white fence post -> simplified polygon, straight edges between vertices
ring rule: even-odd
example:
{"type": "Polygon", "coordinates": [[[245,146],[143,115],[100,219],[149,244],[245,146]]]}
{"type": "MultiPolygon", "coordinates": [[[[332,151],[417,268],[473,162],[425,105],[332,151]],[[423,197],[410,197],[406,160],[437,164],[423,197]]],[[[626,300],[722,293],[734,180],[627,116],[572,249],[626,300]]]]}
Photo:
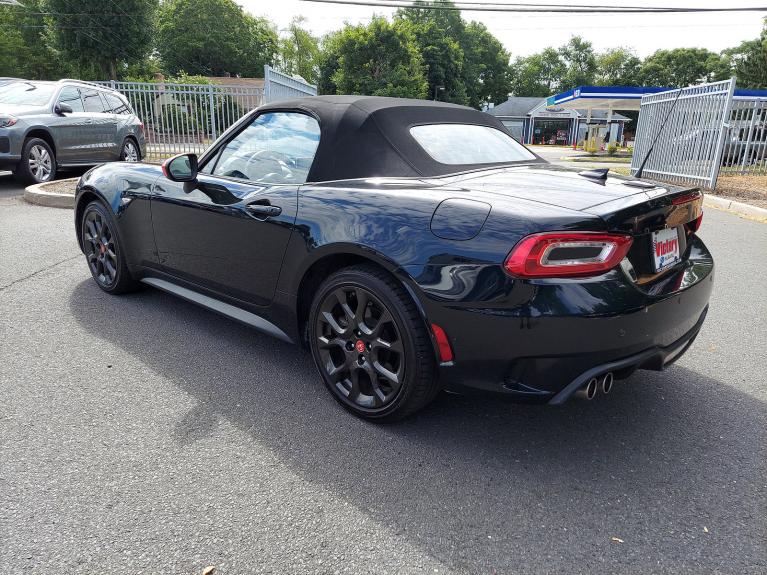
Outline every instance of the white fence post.
{"type": "Polygon", "coordinates": [[[723,149],[725,145],[725,136],[730,125],[730,117],[736,81],[735,77],[730,78],[730,84],[722,119],[720,131],[715,152],[710,179],[710,188],[715,189],[721,165],[723,153],[723,149]]]}
{"type": "Polygon", "coordinates": [[[214,88],[213,84],[209,84],[208,87],[209,111],[210,117],[210,127],[213,141],[217,139],[216,123],[215,116],[215,109],[214,88]]]}
{"type": "Polygon", "coordinates": [[[293,77],[273,69],[268,65],[264,65],[264,91],[266,103],[293,98],[317,95],[317,86],[309,84],[299,77],[293,77]]]}

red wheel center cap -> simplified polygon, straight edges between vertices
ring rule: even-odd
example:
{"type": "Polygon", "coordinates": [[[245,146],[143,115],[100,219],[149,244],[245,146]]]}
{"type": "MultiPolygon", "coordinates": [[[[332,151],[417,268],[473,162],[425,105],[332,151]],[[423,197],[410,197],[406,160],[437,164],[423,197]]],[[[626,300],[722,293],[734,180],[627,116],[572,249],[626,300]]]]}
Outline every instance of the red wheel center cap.
{"type": "Polygon", "coordinates": [[[355,347],[358,353],[363,353],[367,350],[366,349],[365,343],[361,340],[357,340],[356,344],[355,342],[355,347]]]}
{"type": "Polygon", "coordinates": [[[106,246],[102,244],[100,247],[100,251],[102,254],[106,252],[106,246]]]}

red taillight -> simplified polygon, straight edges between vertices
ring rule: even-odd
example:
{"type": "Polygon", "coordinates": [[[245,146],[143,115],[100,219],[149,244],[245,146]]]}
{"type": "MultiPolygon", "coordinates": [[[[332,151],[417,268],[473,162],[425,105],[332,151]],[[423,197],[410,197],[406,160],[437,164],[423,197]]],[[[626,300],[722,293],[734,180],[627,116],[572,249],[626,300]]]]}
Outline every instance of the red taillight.
{"type": "Polygon", "coordinates": [[[142,135],[144,134],[144,126],[143,122],[140,122],[138,128],[139,126],[139,130],[142,135]]]}
{"type": "Polygon", "coordinates": [[[703,217],[703,213],[701,213],[697,218],[691,221],[686,224],[689,230],[693,233],[697,232],[701,226],[703,217]]]}
{"type": "Polygon", "coordinates": [[[530,235],[522,239],[513,249],[504,263],[504,268],[510,275],[528,278],[563,277],[579,277],[595,275],[608,271],[620,263],[630,249],[632,242],[631,236],[596,232],[550,232],[530,235]]]}
{"type": "Polygon", "coordinates": [[[687,203],[698,200],[703,196],[699,190],[695,190],[695,191],[678,196],[672,199],[672,205],[679,205],[687,203]]]}
{"type": "Polygon", "coordinates": [[[432,324],[431,328],[437,342],[441,362],[448,362],[453,360],[453,352],[444,329],[436,324],[432,324]]]}

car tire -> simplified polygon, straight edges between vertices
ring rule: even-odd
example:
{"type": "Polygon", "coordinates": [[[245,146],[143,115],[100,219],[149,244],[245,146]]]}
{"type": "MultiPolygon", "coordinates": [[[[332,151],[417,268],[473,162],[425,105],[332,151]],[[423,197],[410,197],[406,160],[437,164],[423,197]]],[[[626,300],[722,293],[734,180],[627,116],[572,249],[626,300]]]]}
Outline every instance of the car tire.
{"type": "Polygon", "coordinates": [[[47,142],[39,138],[29,138],[24,143],[22,150],[21,159],[14,172],[16,179],[21,183],[25,185],[37,184],[51,181],[55,179],[57,168],[55,155],[47,142]]]}
{"type": "Polygon", "coordinates": [[[362,265],[343,269],[331,275],[318,289],[310,308],[308,334],[310,347],[315,363],[326,386],[337,401],[350,412],[362,418],[381,422],[401,419],[422,408],[434,398],[439,390],[434,349],[426,325],[409,295],[390,274],[374,266],[362,265]]]}
{"type": "Polygon", "coordinates": [[[122,145],[119,161],[130,162],[137,162],[141,161],[141,154],[137,142],[132,138],[126,138],[122,145]]]}
{"type": "Polygon", "coordinates": [[[84,209],[79,226],[83,251],[86,256],[88,266],[95,281],[102,290],[113,295],[117,295],[134,291],[140,287],[139,283],[133,279],[127,265],[125,252],[117,231],[117,227],[109,209],[98,201],[92,201],[84,209]]]}

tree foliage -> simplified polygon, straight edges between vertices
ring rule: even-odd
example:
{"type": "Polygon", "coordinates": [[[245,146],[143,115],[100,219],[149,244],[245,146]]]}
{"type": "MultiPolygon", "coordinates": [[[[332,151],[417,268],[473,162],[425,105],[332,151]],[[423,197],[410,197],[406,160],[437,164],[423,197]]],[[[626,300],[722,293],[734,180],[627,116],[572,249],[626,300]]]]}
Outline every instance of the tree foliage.
{"type": "Polygon", "coordinates": [[[564,73],[561,81],[561,85],[573,87],[594,84],[597,71],[597,59],[591,43],[578,36],[573,36],[568,42],[559,48],[559,52],[564,66],[564,73]]]}
{"type": "Polygon", "coordinates": [[[765,18],[762,32],[759,38],[742,42],[739,46],[724,51],[723,55],[727,62],[731,74],[737,76],[737,85],[742,88],[753,89],[767,89],[767,18],[765,18]]]}
{"type": "Polygon", "coordinates": [[[280,40],[279,48],[280,56],[279,60],[282,71],[290,75],[298,75],[311,83],[316,83],[319,71],[319,40],[301,25],[306,21],[304,17],[295,17],[288,28],[287,32],[280,40]]]}
{"type": "Polygon", "coordinates": [[[645,59],[640,68],[640,79],[646,85],[670,87],[683,87],[699,83],[713,81],[728,75],[726,62],[720,55],[703,48],[679,48],[671,50],[659,50],[645,59]]]}
{"type": "Polygon", "coordinates": [[[347,26],[338,35],[334,37],[330,48],[336,51],[334,59],[338,63],[331,77],[332,84],[339,93],[419,98],[426,98],[428,85],[424,76],[423,63],[416,41],[410,26],[400,20],[391,22],[377,16],[366,26],[347,26]]]}
{"type": "Polygon", "coordinates": [[[418,0],[413,8],[399,9],[395,18],[406,21],[411,25],[422,57],[426,67],[429,97],[447,101],[479,107],[485,102],[504,100],[509,93],[509,55],[502,45],[481,23],[463,21],[460,11],[447,9],[428,9],[429,4],[447,8],[454,6],[452,0],[437,0],[430,2],[418,0]]]}
{"type": "Polygon", "coordinates": [[[610,86],[636,86],[640,85],[640,70],[642,62],[631,49],[623,47],[609,49],[602,53],[597,55],[597,59],[596,84],[610,86]]]}
{"type": "Polygon", "coordinates": [[[116,80],[119,66],[139,62],[150,53],[153,38],[154,20],[159,0],[123,0],[106,3],[102,0],[47,0],[45,4],[50,13],[51,29],[54,33],[57,45],[69,61],[84,66],[95,65],[103,77],[116,80]]]}
{"type": "Polygon", "coordinates": [[[510,55],[503,47],[500,41],[491,34],[483,24],[472,21],[466,27],[460,42],[461,47],[464,52],[464,79],[468,96],[468,105],[479,109],[484,103],[505,101],[509,95],[511,78],[509,66],[510,55]]]}
{"type": "Polygon", "coordinates": [[[428,84],[428,97],[430,98],[462,104],[468,103],[463,71],[464,53],[458,41],[449,35],[436,19],[428,17],[434,15],[439,11],[417,9],[401,9],[397,16],[403,23],[409,25],[412,31],[425,66],[426,77],[428,84]]]}
{"type": "Polygon", "coordinates": [[[561,84],[561,79],[565,71],[565,65],[558,50],[549,47],[539,53],[526,57],[518,57],[511,67],[511,91],[516,96],[545,97],[557,91],[561,84]]]}
{"type": "Polygon", "coordinates": [[[264,18],[256,18],[247,13],[232,0],[166,0],[159,9],[157,31],[157,49],[168,72],[175,73],[182,71],[192,74],[219,76],[227,74],[262,78],[264,64],[274,64],[278,50],[278,37],[274,26],[264,18]]]}

